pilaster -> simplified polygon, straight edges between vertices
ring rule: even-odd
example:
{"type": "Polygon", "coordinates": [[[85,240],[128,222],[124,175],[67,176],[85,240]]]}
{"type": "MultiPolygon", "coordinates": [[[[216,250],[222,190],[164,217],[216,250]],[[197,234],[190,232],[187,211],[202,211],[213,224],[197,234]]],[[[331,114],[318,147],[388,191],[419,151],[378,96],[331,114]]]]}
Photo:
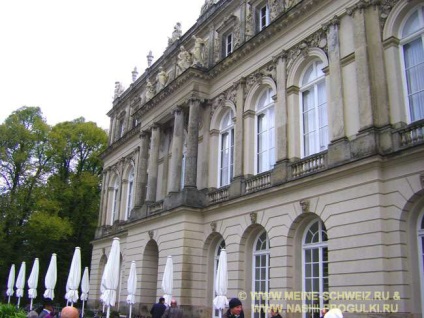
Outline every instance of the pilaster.
{"type": "Polygon", "coordinates": [[[151,131],[151,144],[150,155],[148,165],[149,172],[147,186],[146,201],[151,202],[155,202],[156,198],[157,185],[158,167],[159,146],[160,142],[160,126],[157,124],[153,124],[151,131]]]}

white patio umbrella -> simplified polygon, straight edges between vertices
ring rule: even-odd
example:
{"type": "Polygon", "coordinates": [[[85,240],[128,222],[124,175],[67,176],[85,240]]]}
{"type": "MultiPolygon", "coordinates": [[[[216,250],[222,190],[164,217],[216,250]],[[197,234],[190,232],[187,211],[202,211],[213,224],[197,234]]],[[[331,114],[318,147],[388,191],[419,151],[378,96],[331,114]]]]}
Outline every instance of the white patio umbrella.
{"type": "Polygon", "coordinates": [[[88,267],[85,267],[85,269],[82,277],[81,286],[81,294],[80,298],[82,302],[82,306],[81,317],[85,316],[84,315],[84,307],[85,301],[89,300],[88,299],[89,287],[89,276],[88,267]]]}
{"type": "Polygon", "coordinates": [[[162,280],[162,284],[161,286],[164,293],[163,297],[165,298],[165,302],[168,306],[170,303],[172,298],[173,284],[173,265],[172,256],[168,255],[163,276],[162,280]]]}
{"type": "Polygon", "coordinates": [[[8,303],[10,303],[10,297],[13,296],[14,292],[15,276],[15,264],[12,264],[9,273],[7,287],[6,295],[8,296],[8,303]]]}
{"type": "Polygon", "coordinates": [[[73,256],[69,272],[66,286],[66,290],[65,299],[67,299],[67,304],[71,302],[71,307],[77,301],[79,296],[78,291],[81,279],[81,254],[80,247],[76,247],[73,256]]]}
{"type": "Polygon", "coordinates": [[[137,287],[137,281],[136,262],[132,261],[129,275],[127,285],[128,294],[127,298],[127,302],[130,306],[129,313],[129,318],[133,317],[132,316],[132,305],[135,304],[135,295],[137,287]]]}
{"type": "Polygon", "coordinates": [[[228,306],[228,300],[226,296],[228,285],[227,259],[226,249],[221,249],[216,276],[215,284],[214,284],[216,296],[213,301],[214,307],[219,310],[219,317],[221,318],[223,310],[228,306]]]}
{"type": "Polygon", "coordinates": [[[104,292],[102,293],[101,298],[104,303],[107,307],[107,311],[106,318],[110,318],[110,307],[115,306],[116,298],[116,292],[118,285],[119,281],[120,263],[120,242],[119,238],[114,238],[112,244],[108,259],[105,267],[101,282],[104,288],[104,292]]]}
{"type": "Polygon", "coordinates": [[[31,299],[30,304],[30,310],[32,310],[33,304],[33,299],[37,297],[37,290],[39,274],[39,259],[35,258],[31,272],[27,282],[29,290],[28,291],[28,298],[30,298],[31,299]]]}
{"type": "Polygon", "coordinates": [[[25,284],[26,264],[25,262],[22,262],[16,281],[16,285],[15,286],[17,290],[16,291],[16,296],[18,297],[18,301],[17,306],[18,308],[20,303],[20,298],[23,297],[24,293],[25,284]]]}
{"type": "Polygon", "coordinates": [[[56,284],[57,278],[57,255],[53,252],[50,262],[45,278],[45,287],[46,289],[43,295],[45,297],[43,298],[48,298],[52,300],[54,299],[54,289],[56,284]]]}

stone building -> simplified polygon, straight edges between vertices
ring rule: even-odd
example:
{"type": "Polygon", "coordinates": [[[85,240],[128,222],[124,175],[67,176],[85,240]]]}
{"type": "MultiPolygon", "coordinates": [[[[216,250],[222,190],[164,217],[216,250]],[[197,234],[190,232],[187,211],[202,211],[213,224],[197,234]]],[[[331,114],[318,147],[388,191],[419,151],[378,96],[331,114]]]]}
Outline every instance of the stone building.
{"type": "Polygon", "coordinates": [[[121,244],[121,272],[117,309],[126,313],[126,286],[131,262],[136,260],[139,276],[137,299],[133,312],[148,318],[150,306],[162,295],[161,282],[167,256],[172,255],[174,264],[174,296],[188,317],[212,318],[218,314],[212,307],[218,253],[225,247],[228,257],[229,297],[238,296],[243,299],[246,318],[268,317],[267,306],[279,305],[284,317],[319,317],[318,308],[337,306],[349,317],[422,317],[424,303],[424,2],[416,0],[222,0],[205,2],[196,24],[183,34],[177,25],[165,52],[125,90],[118,83],[112,109],[108,113],[111,119],[109,147],[103,154],[104,171],[99,223],[93,243],[90,296],[92,305],[99,307],[100,282],[113,237],[119,237],[121,244]]]}

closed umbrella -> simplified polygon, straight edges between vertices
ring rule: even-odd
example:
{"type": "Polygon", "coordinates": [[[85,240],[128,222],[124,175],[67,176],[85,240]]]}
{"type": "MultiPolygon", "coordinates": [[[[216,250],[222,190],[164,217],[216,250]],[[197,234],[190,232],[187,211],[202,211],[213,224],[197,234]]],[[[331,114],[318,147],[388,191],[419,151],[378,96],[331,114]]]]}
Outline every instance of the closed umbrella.
{"type": "Polygon", "coordinates": [[[8,303],[10,303],[10,297],[13,296],[14,292],[15,276],[15,264],[12,264],[9,273],[7,287],[6,295],[8,296],[8,303]]]}
{"type": "Polygon", "coordinates": [[[28,298],[30,298],[31,299],[30,304],[30,310],[32,310],[33,304],[33,299],[37,297],[37,291],[39,272],[39,259],[35,258],[31,272],[28,281],[27,280],[29,290],[28,291],[28,298]]]}
{"type": "Polygon", "coordinates": [[[219,310],[219,317],[222,318],[222,312],[228,304],[228,300],[226,296],[228,285],[227,259],[226,249],[221,249],[219,257],[219,261],[216,275],[215,286],[215,290],[216,296],[213,301],[214,307],[219,310]]]}
{"type": "Polygon", "coordinates": [[[116,298],[116,292],[118,285],[119,281],[120,263],[120,242],[119,238],[114,238],[112,244],[111,250],[105,267],[101,282],[103,286],[104,290],[103,294],[101,296],[102,301],[107,307],[107,313],[106,318],[110,318],[110,307],[115,306],[116,298]]]}
{"type": "Polygon", "coordinates": [[[168,255],[163,276],[162,281],[162,287],[161,285],[164,294],[163,297],[165,298],[165,302],[168,306],[170,304],[172,296],[173,284],[173,265],[172,256],[168,255]]]}
{"type": "Polygon", "coordinates": [[[85,301],[89,300],[88,299],[89,285],[89,276],[88,267],[85,267],[81,283],[81,294],[80,298],[82,301],[82,308],[81,317],[85,316],[84,315],[84,307],[85,301]]]}
{"type": "Polygon", "coordinates": [[[22,262],[16,281],[16,285],[15,286],[17,290],[16,291],[16,296],[18,297],[18,301],[17,306],[18,308],[20,303],[20,298],[23,297],[24,293],[25,283],[26,263],[24,262],[22,262]]]}
{"type": "Polygon", "coordinates": [[[66,290],[65,299],[67,299],[67,303],[71,303],[72,306],[77,301],[79,296],[78,293],[78,289],[80,284],[81,278],[81,254],[80,247],[76,247],[73,256],[69,272],[66,286],[66,290]]]}
{"type": "Polygon", "coordinates": [[[54,289],[56,284],[57,278],[57,257],[55,253],[53,253],[50,262],[45,278],[45,286],[46,290],[43,294],[44,298],[48,298],[52,300],[54,299],[54,289]]]}
{"type": "Polygon", "coordinates": [[[127,302],[130,306],[129,314],[129,318],[133,317],[132,316],[132,305],[135,304],[135,295],[137,287],[137,279],[136,266],[136,262],[132,260],[127,286],[128,294],[127,298],[127,302]]]}

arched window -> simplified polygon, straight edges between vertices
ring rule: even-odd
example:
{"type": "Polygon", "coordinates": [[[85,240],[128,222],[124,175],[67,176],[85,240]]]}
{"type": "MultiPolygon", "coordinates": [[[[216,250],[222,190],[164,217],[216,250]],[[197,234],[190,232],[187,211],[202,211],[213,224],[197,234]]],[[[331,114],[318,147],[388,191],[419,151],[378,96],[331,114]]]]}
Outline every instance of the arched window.
{"type": "Polygon", "coordinates": [[[126,207],[126,211],[125,220],[129,220],[128,219],[130,215],[132,207],[133,209],[134,185],[134,167],[132,167],[129,173],[128,177],[127,196],[126,207]]]}
{"type": "MultiPolygon", "coordinates": [[[[226,247],[224,238],[222,239],[216,247],[216,249],[214,255],[214,263],[213,282],[213,293],[214,297],[216,296],[215,289],[215,284],[217,271],[219,262],[219,258],[221,250],[226,248],[224,247],[226,247]]],[[[213,311],[213,318],[215,318],[219,317],[219,310],[213,308],[212,313],[213,311]]]]}
{"type": "Polygon", "coordinates": [[[253,282],[252,287],[253,295],[256,295],[252,298],[253,308],[252,313],[252,317],[257,318],[264,318],[267,316],[266,307],[268,304],[268,300],[266,296],[260,296],[265,295],[269,292],[269,259],[270,255],[269,246],[269,239],[267,235],[266,230],[260,233],[255,241],[253,248],[253,282]]]}
{"type": "Polygon", "coordinates": [[[113,196],[112,201],[111,220],[111,224],[112,226],[114,222],[117,218],[119,209],[118,197],[119,191],[119,183],[118,178],[116,178],[113,185],[113,196]]]}
{"type": "Polygon", "coordinates": [[[327,234],[324,224],[319,220],[315,220],[305,230],[303,242],[303,256],[302,260],[303,266],[303,292],[307,295],[311,295],[311,297],[304,297],[304,304],[309,308],[308,313],[304,313],[304,317],[313,317],[319,318],[319,311],[324,305],[322,296],[324,292],[328,292],[328,259],[327,234]]]}
{"type": "Polygon", "coordinates": [[[234,115],[230,109],[223,117],[220,126],[220,149],[219,172],[219,186],[221,187],[230,184],[232,178],[234,173],[234,124],[232,119],[234,115]]]}
{"type": "Polygon", "coordinates": [[[407,17],[403,25],[401,33],[401,40],[404,71],[404,79],[407,99],[406,103],[408,108],[408,114],[410,122],[417,121],[424,118],[424,35],[424,7],[420,6],[407,17]]]}
{"type": "Polygon", "coordinates": [[[263,91],[258,100],[256,108],[257,128],[257,138],[256,149],[257,159],[256,157],[257,165],[256,173],[261,173],[272,169],[275,162],[275,136],[274,125],[275,127],[274,110],[273,92],[270,88],[263,91]]]}
{"type": "Polygon", "coordinates": [[[327,102],[325,79],[324,73],[322,71],[323,63],[320,61],[314,61],[308,67],[302,77],[301,86],[301,107],[302,117],[303,153],[304,157],[326,150],[328,146],[328,125],[327,102]]]}

